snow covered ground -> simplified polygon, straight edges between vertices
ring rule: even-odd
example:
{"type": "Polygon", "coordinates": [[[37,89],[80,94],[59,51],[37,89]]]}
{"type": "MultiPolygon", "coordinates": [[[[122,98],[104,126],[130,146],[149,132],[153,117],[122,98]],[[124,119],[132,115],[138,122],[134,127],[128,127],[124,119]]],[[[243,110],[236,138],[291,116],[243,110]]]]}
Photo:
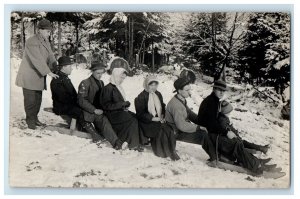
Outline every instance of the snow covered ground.
{"type": "MultiPolygon", "coordinates": [[[[26,129],[23,101],[22,89],[15,86],[15,80],[20,61],[12,57],[11,64],[10,135],[10,149],[9,178],[11,186],[22,187],[147,187],[163,188],[167,187],[190,188],[288,188],[290,181],[290,122],[279,119],[280,107],[276,107],[270,103],[247,97],[247,93],[240,86],[232,85],[235,91],[228,92],[227,96],[237,110],[232,111],[231,119],[238,130],[242,131],[243,138],[261,144],[271,144],[267,155],[259,155],[263,158],[272,157],[271,163],[276,163],[288,174],[284,177],[279,179],[265,179],[261,177],[254,177],[243,174],[208,167],[205,162],[209,158],[199,145],[177,142],[177,149],[181,159],[175,162],[170,160],[157,157],[153,154],[149,146],[144,153],[126,150],[116,151],[107,143],[96,145],[89,140],[44,130],[32,130],[26,129]]],[[[129,101],[132,103],[131,110],[134,111],[133,100],[142,90],[142,84],[145,73],[137,76],[129,77],[125,80],[124,85],[129,101]]],[[[199,79],[193,87],[193,97],[187,101],[196,113],[202,98],[211,93],[211,85],[204,83],[199,79]]],[[[43,94],[42,108],[39,114],[40,120],[48,124],[55,124],[63,121],[59,116],[43,111],[43,107],[52,107],[51,91],[47,90],[43,94]]],[[[160,84],[159,89],[162,93],[166,104],[172,98],[173,84],[175,77],[164,75],[159,75],[160,84]]],[[[78,66],[70,77],[76,89],[81,81],[89,76],[89,71],[78,66]]],[[[104,74],[103,80],[107,84],[109,76],[104,74]]],[[[48,89],[50,80],[48,76],[48,89]]]]}

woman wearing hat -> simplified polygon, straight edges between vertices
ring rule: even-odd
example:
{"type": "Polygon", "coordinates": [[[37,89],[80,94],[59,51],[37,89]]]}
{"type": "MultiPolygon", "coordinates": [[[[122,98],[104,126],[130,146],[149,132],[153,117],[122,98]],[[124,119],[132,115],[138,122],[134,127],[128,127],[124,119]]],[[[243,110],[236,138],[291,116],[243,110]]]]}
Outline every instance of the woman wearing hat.
{"type": "Polygon", "coordinates": [[[165,123],[164,117],[165,115],[165,106],[161,92],[157,91],[158,81],[156,77],[152,75],[145,78],[143,86],[144,86],[144,90],[135,99],[135,105],[137,117],[139,121],[140,126],[143,131],[145,136],[151,139],[151,144],[154,154],[160,157],[169,157],[173,160],[178,160],[179,158],[175,150],[176,144],[176,140],[173,131],[172,127],[165,123]]]}
{"type": "Polygon", "coordinates": [[[81,107],[83,111],[85,124],[84,125],[85,130],[92,135],[93,141],[96,142],[103,139],[102,135],[108,140],[115,149],[120,149],[122,145],[121,141],[118,138],[109,121],[105,115],[103,114],[103,110],[100,101],[100,94],[104,88],[104,84],[101,78],[106,71],[104,64],[100,62],[93,62],[90,69],[92,73],[90,77],[82,81],[79,86],[78,93],[78,103],[80,107],[81,107]]]}
{"type": "Polygon", "coordinates": [[[105,86],[101,94],[101,103],[105,114],[108,118],[113,128],[122,142],[127,142],[129,149],[135,149],[133,150],[144,151],[142,146],[146,141],[145,137],[143,136],[142,132],[139,128],[138,122],[135,114],[128,110],[130,103],[127,99],[125,92],[122,86],[122,84],[127,75],[127,66],[128,64],[120,60],[119,59],[119,64],[111,65],[110,68],[111,72],[110,83],[105,86]]]}
{"type": "Polygon", "coordinates": [[[42,100],[42,92],[45,88],[46,91],[46,76],[48,75],[53,78],[57,78],[58,76],[51,72],[52,67],[56,62],[55,58],[48,39],[50,35],[51,29],[51,22],[43,18],[38,24],[38,33],[26,40],[25,49],[16,80],[16,85],[23,88],[24,104],[25,111],[26,115],[26,121],[28,128],[32,129],[36,129],[36,126],[40,126],[45,125],[39,121],[37,116],[39,112],[42,100]]]}

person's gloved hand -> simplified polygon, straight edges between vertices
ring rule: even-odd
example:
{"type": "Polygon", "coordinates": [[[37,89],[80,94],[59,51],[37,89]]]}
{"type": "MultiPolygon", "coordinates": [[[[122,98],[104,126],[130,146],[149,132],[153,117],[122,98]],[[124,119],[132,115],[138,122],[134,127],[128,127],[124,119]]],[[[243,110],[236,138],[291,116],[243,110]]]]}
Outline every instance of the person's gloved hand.
{"type": "Polygon", "coordinates": [[[205,131],[203,132],[208,133],[207,129],[205,128],[207,127],[197,126],[197,130],[198,132],[203,131],[201,132],[205,131]]]}
{"type": "Polygon", "coordinates": [[[127,108],[131,105],[129,101],[125,101],[122,106],[124,107],[122,108],[127,108]]]}

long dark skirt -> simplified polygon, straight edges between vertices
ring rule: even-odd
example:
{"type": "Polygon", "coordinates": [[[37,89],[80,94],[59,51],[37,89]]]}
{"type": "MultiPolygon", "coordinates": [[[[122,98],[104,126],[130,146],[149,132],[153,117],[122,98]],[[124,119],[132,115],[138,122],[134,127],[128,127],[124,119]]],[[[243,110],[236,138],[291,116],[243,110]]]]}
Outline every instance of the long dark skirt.
{"type": "Polygon", "coordinates": [[[111,112],[110,114],[106,114],[111,124],[119,139],[124,142],[127,142],[130,149],[132,149],[136,147],[141,144],[145,144],[145,138],[142,133],[142,132],[139,127],[138,122],[135,116],[135,114],[129,111],[119,111],[115,112],[111,112]]]}
{"type": "Polygon", "coordinates": [[[144,123],[140,122],[140,125],[146,137],[150,138],[152,150],[156,156],[165,158],[166,157],[170,157],[172,153],[176,152],[175,151],[176,145],[176,141],[174,133],[172,128],[167,124],[158,122],[144,123]]]}

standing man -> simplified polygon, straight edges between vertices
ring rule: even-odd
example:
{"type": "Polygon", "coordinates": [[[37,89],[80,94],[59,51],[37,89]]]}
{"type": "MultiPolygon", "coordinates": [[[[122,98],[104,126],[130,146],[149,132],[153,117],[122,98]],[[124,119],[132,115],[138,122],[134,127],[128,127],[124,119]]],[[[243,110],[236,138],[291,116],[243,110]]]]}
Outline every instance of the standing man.
{"type": "Polygon", "coordinates": [[[20,67],[17,76],[16,81],[16,85],[23,88],[24,104],[25,111],[26,115],[26,122],[29,129],[36,129],[36,126],[41,126],[46,125],[39,121],[38,116],[39,111],[41,106],[42,98],[42,92],[45,88],[46,91],[46,76],[48,75],[53,78],[57,78],[58,76],[51,72],[52,66],[56,61],[52,50],[49,42],[49,38],[52,27],[50,21],[43,19],[38,23],[38,33],[29,38],[26,42],[25,49],[20,67]]]}
{"type": "Polygon", "coordinates": [[[53,112],[58,115],[66,115],[77,120],[80,125],[83,125],[83,121],[82,118],[83,118],[81,109],[78,104],[77,101],[77,93],[71,81],[68,76],[71,74],[72,70],[72,64],[73,64],[70,58],[66,56],[65,56],[58,58],[58,64],[56,73],[59,77],[55,79],[52,79],[51,84],[50,83],[51,88],[53,104],[53,112]]]}
{"type": "Polygon", "coordinates": [[[100,101],[100,95],[104,86],[104,84],[101,78],[106,71],[104,64],[99,62],[93,62],[90,69],[92,74],[89,78],[82,81],[79,86],[78,93],[78,103],[83,111],[85,124],[84,127],[87,132],[91,134],[94,142],[101,140],[103,136],[109,141],[114,148],[118,150],[121,149],[123,143],[118,138],[109,121],[103,113],[100,101]]]}
{"type": "Polygon", "coordinates": [[[172,126],[175,132],[176,136],[176,140],[196,144],[202,145],[202,147],[210,157],[210,161],[215,161],[216,157],[215,149],[212,143],[207,134],[206,128],[202,127],[203,126],[198,125],[197,116],[187,105],[186,98],[190,97],[191,93],[189,92],[191,91],[190,80],[186,78],[179,78],[174,82],[175,92],[177,93],[169,102],[166,109],[166,114],[165,119],[168,124],[172,126]]]}

